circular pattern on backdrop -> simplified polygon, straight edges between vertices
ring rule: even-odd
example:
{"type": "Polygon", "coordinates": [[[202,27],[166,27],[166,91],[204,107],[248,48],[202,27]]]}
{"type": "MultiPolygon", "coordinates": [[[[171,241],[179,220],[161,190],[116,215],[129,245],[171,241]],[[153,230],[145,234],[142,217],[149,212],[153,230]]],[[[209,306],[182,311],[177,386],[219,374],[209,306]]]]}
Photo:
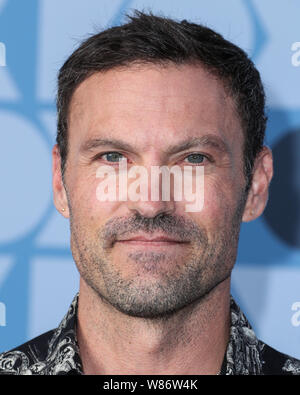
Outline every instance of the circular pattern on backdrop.
{"type": "Polygon", "coordinates": [[[37,128],[29,121],[15,112],[1,111],[0,116],[1,133],[0,160],[1,201],[0,210],[1,225],[0,230],[0,244],[6,243],[23,236],[37,223],[47,208],[49,203],[51,187],[51,169],[50,150],[42,138],[37,128]]]}
{"type": "Polygon", "coordinates": [[[268,203],[264,213],[264,218],[270,227],[281,240],[290,246],[300,248],[300,177],[299,173],[300,167],[300,157],[299,153],[300,141],[300,130],[292,130],[285,134],[272,148],[274,160],[274,176],[270,186],[270,195],[268,203]]]}

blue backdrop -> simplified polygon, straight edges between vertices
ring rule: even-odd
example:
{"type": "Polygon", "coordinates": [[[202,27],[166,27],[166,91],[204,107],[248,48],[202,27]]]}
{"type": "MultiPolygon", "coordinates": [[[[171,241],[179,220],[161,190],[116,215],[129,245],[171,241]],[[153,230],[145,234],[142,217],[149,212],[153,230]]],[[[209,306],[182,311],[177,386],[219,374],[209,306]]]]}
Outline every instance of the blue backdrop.
{"type": "Polygon", "coordinates": [[[279,350],[300,358],[300,302],[300,260],[300,51],[300,23],[300,0],[278,1],[266,0],[86,0],[0,0],[0,182],[0,351],[4,351],[56,326],[60,321],[79,286],[79,277],[70,253],[68,222],[57,213],[52,202],[51,181],[51,148],[55,140],[55,91],[57,70],[83,37],[122,21],[123,13],[133,8],[147,9],[180,19],[184,18],[210,26],[247,51],[254,60],[261,73],[267,93],[269,122],[266,143],[272,147],[275,161],[275,175],[272,183],[269,203],[263,216],[251,223],[242,224],[238,261],[233,273],[232,292],[245,312],[260,338],[279,350]]]}

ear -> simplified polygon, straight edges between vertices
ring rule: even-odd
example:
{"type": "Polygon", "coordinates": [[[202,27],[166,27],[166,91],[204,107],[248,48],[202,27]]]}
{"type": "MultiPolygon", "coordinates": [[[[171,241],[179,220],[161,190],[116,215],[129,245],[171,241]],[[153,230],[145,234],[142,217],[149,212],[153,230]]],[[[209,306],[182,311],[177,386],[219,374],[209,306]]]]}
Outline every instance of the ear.
{"type": "Polygon", "coordinates": [[[244,222],[248,222],[257,218],[262,214],[266,206],[268,200],[269,192],[269,187],[273,174],[273,163],[272,152],[270,148],[266,146],[264,146],[260,153],[256,157],[253,169],[253,176],[251,186],[249,190],[242,220],[244,222]]]}
{"type": "Polygon", "coordinates": [[[65,218],[69,218],[69,210],[67,197],[65,188],[63,182],[61,170],[61,158],[58,147],[59,146],[55,145],[52,151],[52,177],[53,197],[56,208],[65,218]]]}

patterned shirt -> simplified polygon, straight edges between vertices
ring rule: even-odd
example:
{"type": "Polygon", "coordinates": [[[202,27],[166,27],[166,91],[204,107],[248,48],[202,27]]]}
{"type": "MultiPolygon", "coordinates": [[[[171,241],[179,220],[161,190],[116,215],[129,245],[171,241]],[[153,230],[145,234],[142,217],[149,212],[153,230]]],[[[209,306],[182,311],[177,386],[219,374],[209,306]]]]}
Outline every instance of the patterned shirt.
{"type": "MultiPolygon", "coordinates": [[[[67,313],[57,328],[49,331],[10,351],[0,354],[0,375],[83,375],[83,370],[76,335],[76,327],[78,300],[78,293],[74,298],[67,313]]],[[[231,320],[230,337],[220,373],[222,375],[300,375],[300,361],[279,352],[257,339],[255,334],[245,316],[231,297],[231,320]]]]}

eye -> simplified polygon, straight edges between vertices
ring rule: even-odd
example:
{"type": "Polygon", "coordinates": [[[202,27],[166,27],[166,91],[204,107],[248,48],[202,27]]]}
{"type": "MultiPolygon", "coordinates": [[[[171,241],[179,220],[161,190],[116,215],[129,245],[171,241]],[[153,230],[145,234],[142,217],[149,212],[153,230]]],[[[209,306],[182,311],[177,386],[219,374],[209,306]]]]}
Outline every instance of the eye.
{"type": "Polygon", "coordinates": [[[117,152],[108,152],[99,156],[99,158],[106,157],[107,162],[117,163],[121,161],[119,160],[125,159],[125,158],[121,153],[117,152]]]}
{"type": "Polygon", "coordinates": [[[205,155],[197,153],[195,153],[188,155],[185,159],[185,160],[189,158],[189,163],[198,164],[202,164],[207,157],[205,155]]]}

